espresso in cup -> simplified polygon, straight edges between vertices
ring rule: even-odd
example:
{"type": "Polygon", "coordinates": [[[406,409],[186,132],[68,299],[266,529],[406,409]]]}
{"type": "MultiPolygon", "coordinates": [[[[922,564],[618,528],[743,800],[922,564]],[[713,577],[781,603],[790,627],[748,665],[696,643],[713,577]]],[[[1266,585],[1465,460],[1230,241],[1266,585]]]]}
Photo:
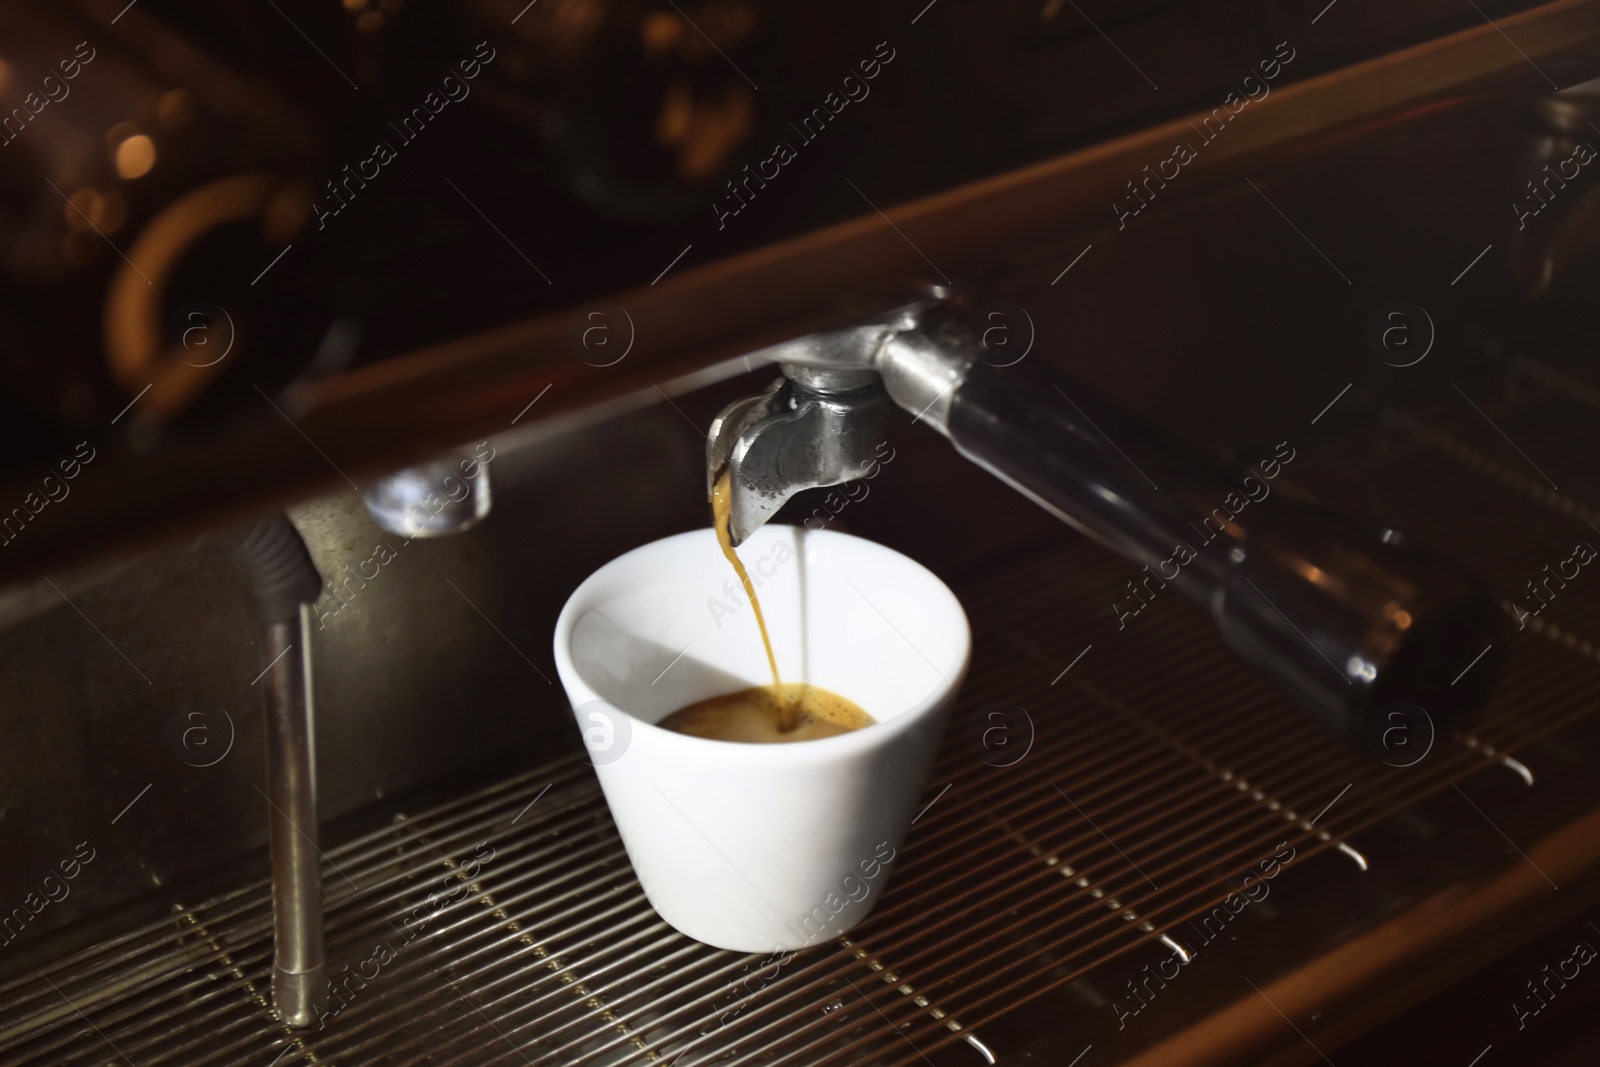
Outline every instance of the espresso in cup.
{"type": "Polygon", "coordinates": [[[699,701],[675,712],[657,724],[663,728],[698,737],[718,740],[759,743],[780,743],[818,739],[845,733],[874,724],[875,720],[851,700],[825,689],[800,682],[780,685],[755,687],[699,701]]]}
{"type": "Polygon", "coordinates": [[[874,724],[876,720],[851,700],[825,689],[803,683],[783,683],[779,676],[771,641],[752,581],[732,545],[729,527],[731,508],[728,471],[724,469],[715,480],[712,492],[713,520],[719,544],[743,584],[759,626],[773,680],[770,685],[754,687],[701,700],[670,714],[657,724],[660,728],[707,739],[754,743],[783,743],[818,739],[842,734],[874,724]]]}

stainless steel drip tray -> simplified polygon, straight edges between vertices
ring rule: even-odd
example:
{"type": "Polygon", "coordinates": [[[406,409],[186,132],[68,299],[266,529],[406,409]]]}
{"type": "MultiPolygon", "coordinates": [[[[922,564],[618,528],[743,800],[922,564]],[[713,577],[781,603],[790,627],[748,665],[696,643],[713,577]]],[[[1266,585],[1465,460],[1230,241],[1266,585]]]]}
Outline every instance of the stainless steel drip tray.
{"type": "MultiPolygon", "coordinates": [[[[1270,902],[1241,917],[1237,936],[1299,906],[1290,876],[1322,863],[1328,877],[1362,878],[1353,859],[1367,839],[1380,858],[1383,823],[1420,818],[1459,781],[1536,857],[1535,824],[1519,822],[1496,781],[1541,799],[1500,763],[1505,754],[1566,740],[1600,701],[1600,671],[1589,646],[1552,633],[1519,635],[1498,694],[1470,737],[1439,737],[1427,760],[1393,769],[1331,738],[1288,707],[1220,646],[1203,614],[1173,600],[1108,641],[1100,619],[1060,605],[1108,603],[1127,569],[1083,542],[988,575],[962,591],[976,637],[973,671],[928,785],[925,804],[878,909],[849,936],[778,965],[697,944],[664,925],[644,899],[589,767],[574,756],[454,797],[330,849],[323,872],[333,1001],[320,1025],[294,1032],[274,1018],[267,995],[272,946],[269,885],[259,880],[171,912],[0,986],[0,1067],[70,1064],[190,1065],[647,1064],[989,1064],[1049,1030],[1117,1022],[1107,1008],[1125,974],[1234,892],[1243,876],[1289,843],[1297,855],[1270,902]]],[[[1522,862],[1494,837],[1470,845],[1486,863],[1522,862]]],[[[1148,1042],[1182,1024],[1179,1012],[1141,1031],[1148,1042]]],[[[1596,857],[1574,854],[1562,869],[1577,882],[1596,857]]],[[[1300,1028],[1316,1036],[1319,1024],[1289,1007],[1300,1028]]],[[[1175,993],[1150,1009],[1163,1016],[1183,999],[1175,993]]],[[[1250,978],[1272,990],[1272,970],[1250,978]]]]}
{"type": "MultiPolygon", "coordinates": [[[[563,760],[475,792],[333,849],[324,868],[332,998],[320,1025],[299,1033],[276,1021],[268,1001],[272,940],[269,885],[260,881],[172,914],[0,987],[0,1064],[299,1064],[720,1062],[735,1047],[753,1043],[725,1026],[763,979],[759,959],[703,946],[667,928],[645,901],[588,766],[563,760]]],[[[827,1057],[831,1047],[863,1041],[856,1055],[879,1060],[900,1040],[870,1009],[843,1010],[882,968],[862,952],[840,944],[795,960],[791,968],[818,970],[805,997],[827,1026],[801,1063],[827,1057]]]]}

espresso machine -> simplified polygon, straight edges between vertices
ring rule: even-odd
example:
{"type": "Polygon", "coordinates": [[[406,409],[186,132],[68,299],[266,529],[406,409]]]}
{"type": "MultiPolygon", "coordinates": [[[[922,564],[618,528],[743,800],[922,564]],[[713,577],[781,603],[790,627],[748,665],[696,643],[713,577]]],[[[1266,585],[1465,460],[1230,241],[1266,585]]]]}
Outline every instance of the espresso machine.
{"type": "Polygon", "coordinates": [[[0,758],[0,1064],[1197,1064],[1397,1062],[1425,1039],[1449,1062],[1580,1063],[1596,1048],[1581,953],[1600,892],[1595,579],[1599,375],[1586,357],[1595,284],[1600,4],[1585,0],[1364,11],[1345,3],[878,3],[795,10],[754,1],[478,0],[447,9],[396,0],[250,5],[75,0],[0,11],[5,463],[0,482],[0,632],[10,744],[0,758]],[[974,626],[974,666],[887,893],[863,926],[780,964],[691,942],[653,913],[631,870],[549,659],[554,614],[583,575],[635,544],[706,524],[709,484],[727,474],[735,545],[768,521],[859,533],[918,558],[958,591],[974,626]]]}

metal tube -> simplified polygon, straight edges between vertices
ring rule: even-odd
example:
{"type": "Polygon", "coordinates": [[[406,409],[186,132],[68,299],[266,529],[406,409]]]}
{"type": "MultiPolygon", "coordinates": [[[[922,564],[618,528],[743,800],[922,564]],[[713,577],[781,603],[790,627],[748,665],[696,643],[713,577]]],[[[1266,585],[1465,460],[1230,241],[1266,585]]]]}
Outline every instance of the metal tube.
{"type": "Polygon", "coordinates": [[[265,629],[262,656],[266,666],[265,708],[270,844],[275,950],[272,984],[274,1002],[284,1021],[293,1027],[309,1027],[327,1001],[327,980],[322,921],[321,853],[318,842],[309,605],[301,604],[297,620],[270,623],[265,629]]]}

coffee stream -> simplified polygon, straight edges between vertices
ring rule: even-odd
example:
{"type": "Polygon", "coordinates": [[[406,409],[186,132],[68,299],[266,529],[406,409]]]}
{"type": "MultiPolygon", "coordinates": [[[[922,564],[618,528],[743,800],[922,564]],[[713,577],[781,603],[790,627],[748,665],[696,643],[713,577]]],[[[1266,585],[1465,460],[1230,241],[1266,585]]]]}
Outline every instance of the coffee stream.
{"type": "Polygon", "coordinates": [[[713,520],[719,545],[740,579],[757,619],[773,681],[770,685],[751,688],[699,701],[667,716],[658,726],[694,736],[721,740],[762,743],[802,741],[838,735],[874,724],[875,720],[855,703],[827,690],[804,683],[781,683],[771,641],[754,585],[732,546],[730,527],[731,502],[729,472],[725,469],[715,479],[711,497],[713,520]]]}
{"type": "MultiPolygon", "coordinates": [[[[782,685],[768,631],[755,589],[747,570],[738,557],[731,541],[731,491],[729,470],[725,468],[714,481],[711,498],[713,519],[717,538],[723,553],[736,572],[750,601],[759,627],[775,688],[782,685]]],[[[780,713],[780,730],[787,732],[795,727],[794,716],[786,706],[780,713]]]]}

